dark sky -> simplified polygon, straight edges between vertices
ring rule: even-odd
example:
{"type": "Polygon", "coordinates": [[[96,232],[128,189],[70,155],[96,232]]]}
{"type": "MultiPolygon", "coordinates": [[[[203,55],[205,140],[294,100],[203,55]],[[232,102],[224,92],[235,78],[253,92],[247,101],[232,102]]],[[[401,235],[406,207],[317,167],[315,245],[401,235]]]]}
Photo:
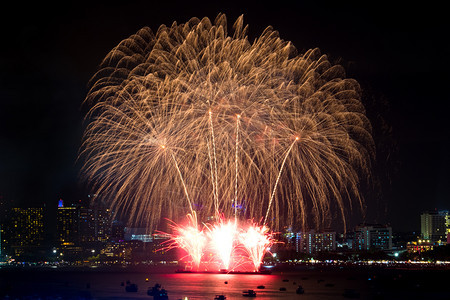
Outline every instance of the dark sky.
{"type": "Polygon", "coordinates": [[[214,19],[220,11],[226,14],[230,24],[242,13],[249,28],[250,41],[257,37],[269,24],[278,30],[283,39],[292,41],[300,52],[316,46],[333,61],[338,62],[346,68],[348,76],[359,80],[364,92],[364,101],[374,129],[374,137],[377,144],[377,159],[374,165],[375,188],[367,194],[367,222],[391,223],[395,231],[419,230],[421,211],[436,209],[450,209],[447,189],[450,185],[448,105],[449,69],[448,23],[444,7],[430,2],[407,2],[403,6],[379,2],[351,4],[346,1],[311,3],[316,1],[273,1],[263,5],[264,1],[208,3],[160,1],[156,4],[152,1],[132,2],[117,4],[100,1],[96,4],[79,2],[62,6],[41,3],[28,4],[22,2],[2,11],[0,59],[0,196],[11,205],[55,205],[58,199],[76,200],[85,193],[78,183],[79,165],[76,160],[82,137],[85,110],[80,106],[86,94],[87,84],[101,60],[115,45],[144,26],[157,30],[159,24],[184,23],[192,17],[207,17],[214,19]]]}

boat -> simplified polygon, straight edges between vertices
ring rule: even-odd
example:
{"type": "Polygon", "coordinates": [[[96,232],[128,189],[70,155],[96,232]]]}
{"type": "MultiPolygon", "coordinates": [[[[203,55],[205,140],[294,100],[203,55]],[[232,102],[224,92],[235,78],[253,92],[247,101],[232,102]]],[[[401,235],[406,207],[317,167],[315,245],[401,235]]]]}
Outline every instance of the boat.
{"type": "Polygon", "coordinates": [[[302,286],[300,284],[296,290],[296,294],[304,294],[305,291],[304,290],[302,286]]]}
{"type": "Polygon", "coordinates": [[[154,300],[168,300],[168,295],[166,290],[164,289],[162,289],[156,293],[153,297],[154,300]]]}
{"type": "Polygon", "coordinates": [[[253,290],[245,290],[247,291],[243,291],[243,296],[246,297],[256,297],[256,292],[253,290]]]}
{"type": "Polygon", "coordinates": [[[152,296],[154,296],[161,291],[161,285],[157,283],[152,287],[149,287],[147,291],[147,295],[152,296]]]}
{"type": "Polygon", "coordinates": [[[132,283],[128,283],[130,284],[127,284],[125,288],[126,292],[136,292],[138,291],[138,287],[137,284],[132,283]]]}
{"type": "Polygon", "coordinates": [[[264,285],[261,285],[257,286],[257,289],[265,289],[265,286],[264,285]]]}
{"type": "Polygon", "coordinates": [[[226,298],[226,296],[224,295],[216,295],[214,299],[215,300],[225,300],[226,298]]]}
{"type": "Polygon", "coordinates": [[[279,290],[282,291],[286,291],[286,288],[284,287],[280,287],[279,290]]]}

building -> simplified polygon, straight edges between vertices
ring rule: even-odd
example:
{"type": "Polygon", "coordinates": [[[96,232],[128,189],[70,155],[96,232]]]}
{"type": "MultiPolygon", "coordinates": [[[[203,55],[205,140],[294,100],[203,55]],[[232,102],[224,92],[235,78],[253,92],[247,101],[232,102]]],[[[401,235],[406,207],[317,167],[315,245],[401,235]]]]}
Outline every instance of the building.
{"type": "Polygon", "coordinates": [[[59,245],[59,251],[60,255],[64,255],[64,259],[70,259],[79,255],[83,250],[79,242],[79,206],[73,204],[69,206],[65,206],[63,201],[64,200],[60,199],[58,204],[56,225],[57,231],[57,241],[59,245]]]}
{"type": "Polygon", "coordinates": [[[96,241],[102,242],[106,242],[110,240],[111,236],[112,226],[112,211],[108,208],[101,207],[97,208],[94,208],[95,220],[94,226],[95,230],[94,232],[96,241]]]}
{"type": "Polygon", "coordinates": [[[390,226],[380,225],[361,225],[356,227],[354,238],[354,244],[353,249],[357,251],[366,250],[381,250],[385,251],[392,250],[392,229],[390,226]]]}
{"type": "Polygon", "coordinates": [[[82,202],[73,203],[69,205],[65,205],[62,199],[58,201],[57,216],[57,238],[59,255],[64,257],[64,259],[79,259],[87,255],[91,255],[101,248],[103,244],[109,241],[111,236],[111,222],[112,214],[110,209],[97,205],[90,207],[85,207],[82,202]]]}
{"type": "Polygon", "coordinates": [[[447,238],[450,232],[450,216],[449,211],[433,211],[431,212],[424,212],[421,216],[421,238],[435,243],[442,244],[447,243],[447,238]]]}
{"type": "Polygon", "coordinates": [[[60,200],[58,205],[57,212],[57,221],[56,225],[57,229],[57,239],[61,247],[62,246],[72,246],[78,243],[79,222],[79,208],[74,205],[65,207],[63,204],[63,200],[60,200]]]}
{"type": "Polygon", "coordinates": [[[295,243],[296,251],[304,253],[313,254],[320,252],[327,252],[336,250],[336,232],[329,231],[323,232],[315,232],[313,229],[308,232],[299,232],[295,234],[295,243]]]}
{"type": "Polygon", "coordinates": [[[79,203],[68,205],[64,205],[64,201],[59,199],[57,211],[57,237],[60,244],[67,246],[77,244],[82,244],[94,242],[106,242],[110,240],[112,227],[112,213],[110,209],[101,206],[95,205],[92,207],[85,207],[79,203]]]}
{"type": "Polygon", "coordinates": [[[149,231],[145,228],[135,228],[125,227],[124,232],[125,232],[124,236],[124,240],[127,241],[139,240],[145,243],[148,243],[153,241],[152,234],[148,232],[149,231]]]}
{"type": "Polygon", "coordinates": [[[434,242],[433,244],[430,240],[426,240],[418,239],[420,240],[408,242],[407,245],[407,252],[410,253],[419,253],[419,254],[423,252],[430,251],[434,249],[434,242]]]}
{"type": "Polygon", "coordinates": [[[81,207],[79,210],[79,232],[80,242],[84,243],[93,242],[108,242],[111,236],[112,222],[112,213],[110,209],[101,207],[95,207],[89,208],[81,207]]]}
{"type": "Polygon", "coordinates": [[[94,210],[89,208],[81,207],[79,210],[78,220],[79,224],[79,240],[81,243],[85,243],[94,242],[95,240],[95,214],[94,210]]]}
{"type": "Polygon", "coordinates": [[[2,241],[3,243],[2,237],[2,233],[3,231],[1,223],[0,226],[0,258],[1,260],[3,256],[2,255],[4,251],[2,251],[3,249],[2,241]]]}
{"type": "Polygon", "coordinates": [[[122,222],[118,220],[114,220],[112,223],[111,234],[111,240],[114,242],[119,242],[124,241],[125,226],[124,226],[123,222],[122,222]]]}
{"type": "Polygon", "coordinates": [[[43,220],[44,212],[44,208],[13,208],[11,209],[8,233],[8,245],[12,254],[18,257],[27,252],[31,252],[31,248],[41,247],[44,239],[44,225],[43,220]]]}
{"type": "Polygon", "coordinates": [[[348,232],[344,233],[341,233],[337,235],[336,240],[336,247],[338,251],[345,251],[352,250],[354,243],[354,232],[348,232]]]}

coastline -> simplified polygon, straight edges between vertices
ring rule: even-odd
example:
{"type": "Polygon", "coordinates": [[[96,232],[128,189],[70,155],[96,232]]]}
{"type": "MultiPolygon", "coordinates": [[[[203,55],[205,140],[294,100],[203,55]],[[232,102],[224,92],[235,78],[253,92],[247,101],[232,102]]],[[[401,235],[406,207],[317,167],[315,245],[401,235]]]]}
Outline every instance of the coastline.
{"type": "MultiPolygon", "coordinates": [[[[204,270],[193,271],[191,270],[184,270],[180,264],[176,263],[146,263],[124,264],[85,264],[81,265],[77,264],[62,264],[34,263],[18,263],[14,264],[0,264],[0,272],[8,270],[19,270],[30,271],[28,270],[81,272],[85,271],[92,272],[100,272],[104,271],[119,272],[141,272],[145,273],[149,272],[156,273],[210,273],[225,274],[229,273],[238,274],[253,274],[259,272],[249,271],[204,270]]],[[[319,262],[283,262],[270,265],[263,265],[261,273],[294,272],[298,271],[319,270],[402,270],[435,270],[450,271],[450,262],[439,262],[435,263],[425,262],[396,262],[390,261],[338,262],[319,262]]]]}

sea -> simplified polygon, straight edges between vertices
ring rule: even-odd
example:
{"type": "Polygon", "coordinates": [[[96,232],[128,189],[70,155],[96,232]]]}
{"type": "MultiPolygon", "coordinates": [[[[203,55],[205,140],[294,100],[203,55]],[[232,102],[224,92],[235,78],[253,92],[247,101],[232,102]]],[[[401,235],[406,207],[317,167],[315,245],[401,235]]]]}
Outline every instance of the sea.
{"type": "Polygon", "coordinates": [[[364,299],[450,299],[450,270],[421,269],[357,268],[321,268],[293,266],[272,269],[272,274],[222,274],[176,273],[173,267],[142,267],[137,270],[133,268],[36,268],[18,267],[0,268],[0,299],[148,299],[153,300],[152,296],[147,295],[147,290],[158,283],[167,291],[169,299],[209,299],[213,300],[217,295],[224,295],[227,300],[244,299],[243,292],[251,289],[255,291],[257,299],[309,299],[313,300],[330,299],[345,299],[349,298],[364,299]],[[126,292],[127,282],[136,284],[138,288],[137,292],[126,292]],[[295,293],[300,285],[304,291],[303,295],[295,293]]]}

